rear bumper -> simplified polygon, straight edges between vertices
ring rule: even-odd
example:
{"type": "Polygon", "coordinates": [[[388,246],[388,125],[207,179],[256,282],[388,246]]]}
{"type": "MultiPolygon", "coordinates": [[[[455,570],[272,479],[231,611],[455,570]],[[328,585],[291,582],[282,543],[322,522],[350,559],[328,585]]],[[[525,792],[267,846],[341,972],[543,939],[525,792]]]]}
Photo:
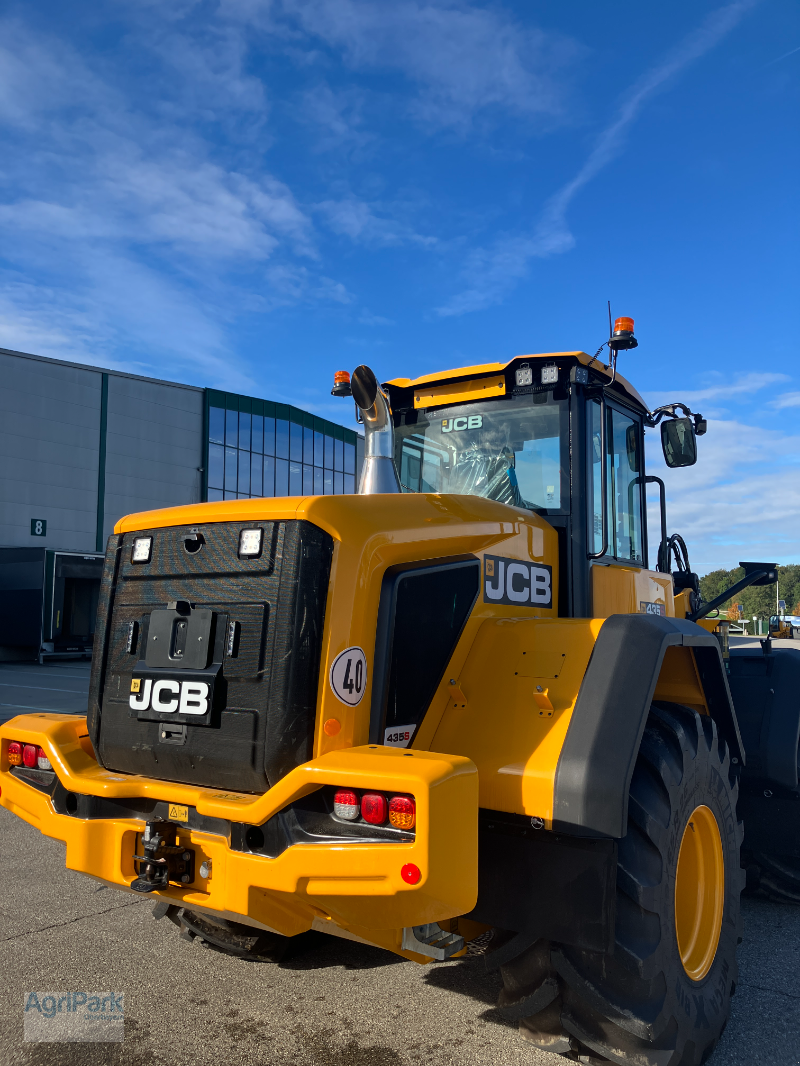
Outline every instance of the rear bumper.
{"type": "Polygon", "coordinates": [[[136,875],[133,860],[137,838],[145,826],[142,817],[80,818],[81,803],[74,814],[58,812],[50,795],[9,772],[6,743],[11,739],[40,745],[47,753],[61,786],[72,795],[97,797],[139,809],[138,800],[179,805],[197,813],[194,819],[208,825],[209,819],[261,825],[287,805],[325,784],[411,793],[417,802],[417,824],[414,842],[296,844],[274,858],[231,850],[230,835],[191,827],[189,819],[174,817],[182,844],[196,851],[196,872],[204,862],[211,864],[211,875],[205,879],[197,871],[194,882],[184,888],[173,884],[153,896],[292,936],[311,927],[340,931],[416,959],[420,957],[401,948],[403,928],[441,921],[468,913],[477,899],[477,842],[478,780],[475,765],[463,757],[371,746],[335,751],[297,767],[263,796],[230,793],[106,771],[95,761],[84,719],[69,715],[39,714],[22,716],[0,727],[0,804],[51,837],[66,842],[66,866],[126,890],[136,875]],[[400,872],[408,862],[418,866],[422,876],[417,885],[406,884],[400,872]]]}

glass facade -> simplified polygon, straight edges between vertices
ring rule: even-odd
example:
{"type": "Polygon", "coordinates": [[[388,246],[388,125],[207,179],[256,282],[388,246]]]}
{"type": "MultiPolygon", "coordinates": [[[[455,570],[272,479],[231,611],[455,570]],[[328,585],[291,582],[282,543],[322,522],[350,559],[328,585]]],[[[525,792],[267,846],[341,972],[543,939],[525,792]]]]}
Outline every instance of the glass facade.
{"type": "Polygon", "coordinates": [[[207,389],[206,394],[208,432],[206,472],[207,500],[215,500],[275,496],[355,493],[356,487],[358,434],[293,407],[207,389]]]}

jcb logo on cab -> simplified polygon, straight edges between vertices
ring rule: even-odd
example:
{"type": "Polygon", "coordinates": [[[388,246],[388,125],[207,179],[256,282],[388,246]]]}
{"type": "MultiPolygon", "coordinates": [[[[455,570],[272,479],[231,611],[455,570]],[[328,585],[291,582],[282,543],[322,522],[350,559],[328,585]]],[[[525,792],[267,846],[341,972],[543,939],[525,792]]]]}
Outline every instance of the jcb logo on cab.
{"type": "Polygon", "coordinates": [[[442,432],[446,433],[477,429],[482,428],[482,415],[473,415],[446,419],[442,419],[442,432]]]}
{"type": "Polygon", "coordinates": [[[513,606],[526,606],[548,608],[552,607],[552,567],[545,565],[486,555],[484,559],[484,601],[513,606]]]}

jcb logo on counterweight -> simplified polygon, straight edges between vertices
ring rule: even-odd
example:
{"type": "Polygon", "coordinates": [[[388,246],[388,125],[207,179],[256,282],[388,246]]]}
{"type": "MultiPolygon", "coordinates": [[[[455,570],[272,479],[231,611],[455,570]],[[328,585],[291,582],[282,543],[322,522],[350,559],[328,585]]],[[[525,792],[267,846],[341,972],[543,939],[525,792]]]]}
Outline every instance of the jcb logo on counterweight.
{"type": "Polygon", "coordinates": [[[552,607],[552,569],[549,565],[524,562],[517,560],[486,555],[484,559],[484,601],[513,606],[526,606],[546,608],[552,607]]]}
{"type": "Polygon", "coordinates": [[[131,682],[131,693],[129,697],[129,704],[132,709],[139,711],[151,709],[159,713],[200,715],[204,715],[208,710],[209,685],[205,682],[164,679],[157,680],[133,678],[131,682]]]}

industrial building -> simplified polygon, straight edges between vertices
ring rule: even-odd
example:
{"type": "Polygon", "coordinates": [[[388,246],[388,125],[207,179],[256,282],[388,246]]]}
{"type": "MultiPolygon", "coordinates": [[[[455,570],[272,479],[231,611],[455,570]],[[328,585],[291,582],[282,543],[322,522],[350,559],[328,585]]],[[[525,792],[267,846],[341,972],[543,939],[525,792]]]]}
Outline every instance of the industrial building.
{"type": "Polygon", "coordinates": [[[0,653],[5,660],[90,653],[102,558],[107,538],[122,515],[143,510],[220,499],[355,492],[363,454],[363,436],[290,405],[109,370],[0,348],[0,653]]]}

